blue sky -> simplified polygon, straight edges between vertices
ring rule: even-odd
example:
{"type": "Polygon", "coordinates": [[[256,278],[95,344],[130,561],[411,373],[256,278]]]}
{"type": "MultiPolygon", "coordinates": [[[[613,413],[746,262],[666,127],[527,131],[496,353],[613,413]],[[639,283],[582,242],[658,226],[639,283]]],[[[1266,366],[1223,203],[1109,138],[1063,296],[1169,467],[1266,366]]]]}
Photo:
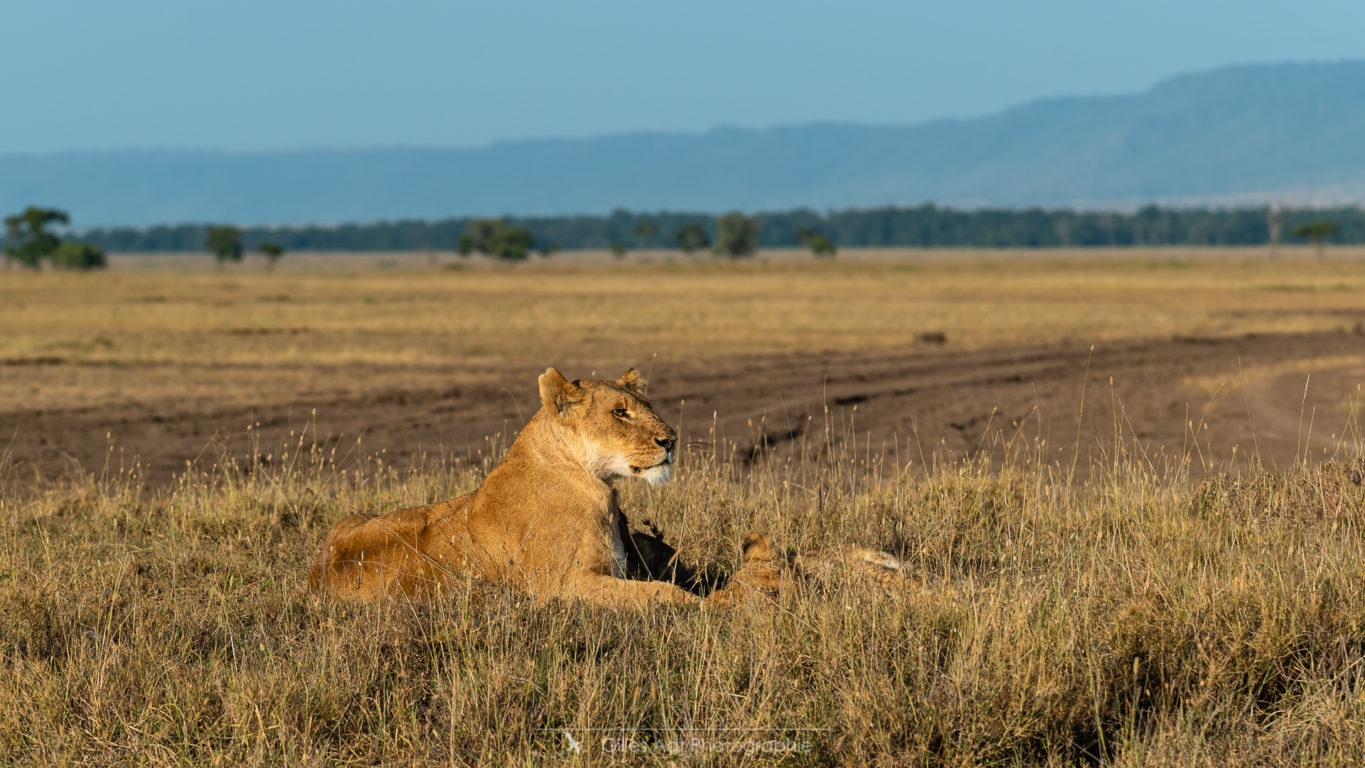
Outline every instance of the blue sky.
{"type": "Polygon", "coordinates": [[[874,0],[751,2],[634,2],[494,0],[482,3],[405,0],[393,3],[301,0],[51,1],[6,5],[0,25],[0,72],[5,73],[0,154],[126,148],[290,149],[332,147],[469,146],[507,139],[594,135],[645,130],[701,131],[720,125],[766,126],[818,121],[897,123],[978,115],[1043,96],[1137,91],[1171,74],[1235,63],[1365,57],[1365,4],[1355,0],[1128,1],[1082,0],[962,0],[928,3],[874,0]]]}

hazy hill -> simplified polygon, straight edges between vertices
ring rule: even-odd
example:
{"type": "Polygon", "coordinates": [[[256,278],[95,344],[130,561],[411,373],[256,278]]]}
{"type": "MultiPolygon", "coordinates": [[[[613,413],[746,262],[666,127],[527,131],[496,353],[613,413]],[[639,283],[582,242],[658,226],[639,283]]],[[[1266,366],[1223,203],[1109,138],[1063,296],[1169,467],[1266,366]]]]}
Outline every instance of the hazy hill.
{"type": "Polygon", "coordinates": [[[810,125],[760,130],[725,128],[702,134],[635,134],[590,139],[509,142],[473,149],[340,150],[242,154],[205,152],[122,152],[0,157],[0,210],[11,211],[33,202],[71,209],[79,226],[213,220],[246,223],[326,222],[472,214],[602,212],[613,208],[699,210],[866,206],[931,201],[953,205],[1055,205],[1122,206],[1145,202],[1259,202],[1273,195],[1294,203],[1365,201],[1365,61],[1357,62],[1241,66],[1171,78],[1138,95],[1041,99],[981,119],[937,121],[913,126],[810,125]]]}

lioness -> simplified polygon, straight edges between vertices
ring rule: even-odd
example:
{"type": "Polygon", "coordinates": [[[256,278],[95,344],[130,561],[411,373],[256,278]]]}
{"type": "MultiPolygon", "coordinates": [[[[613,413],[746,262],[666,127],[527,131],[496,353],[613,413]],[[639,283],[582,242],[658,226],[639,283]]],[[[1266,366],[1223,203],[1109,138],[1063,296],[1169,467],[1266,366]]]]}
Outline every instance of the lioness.
{"type": "Polygon", "coordinates": [[[630,533],[610,481],[631,476],[655,484],[670,480],[676,455],[676,433],[649,407],[642,378],[631,368],[617,381],[590,380],[570,381],[552,367],[538,378],[542,405],[478,489],[456,499],[379,516],[356,514],[341,521],[330,530],[308,578],[312,589],[336,596],[368,600],[391,594],[423,595],[457,577],[475,576],[519,586],[539,598],[566,596],[609,605],[638,605],[659,602],[733,604],[759,591],[775,591],[782,577],[767,539],[754,533],[744,539],[742,566],[723,588],[712,589],[677,565],[672,549],[653,536],[630,533]],[[691,585],[698,595],[677,585],[691,585]]]}

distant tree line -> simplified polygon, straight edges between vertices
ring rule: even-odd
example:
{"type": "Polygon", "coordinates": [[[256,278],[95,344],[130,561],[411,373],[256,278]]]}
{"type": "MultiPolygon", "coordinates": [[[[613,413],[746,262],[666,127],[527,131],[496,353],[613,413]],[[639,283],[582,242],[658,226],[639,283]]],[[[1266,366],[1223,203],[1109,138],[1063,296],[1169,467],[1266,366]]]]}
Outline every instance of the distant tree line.
{"type": "MultiPolygon", "coordinates": [[[[535,250],[545,254],[568,249],[649,249],[716,250],[735,257],[758,247],[806,247],[826,257],[843,247],[1062,247],[1266,244],[1279,228],[1315,242],[1365,243],[1365,209],[1354,207],[1330,209],[1286,209],[1269,216],[1264,208],[1215,209],[1147,207],[1128,213],[1029,208],[960,210],[928,204],[922,206],[843,210],[822,213],[804,208],[732,218],[738,214],[616,211],[607,216],[555,216],[383,221],[359,224],[240,228],[237,248],[249,251],[278,248],[289,251],[328,250],[351,251],[422,250],[487,254],[516,260],[535,250]],[[1329,233],[1312,227],[1324,221],[1335,226],[1329,233]]],[[[82,240],[109,252],[203,251],[213,224],[187,224],[138,228],[104,228],[81,231],[82,240]]]]}

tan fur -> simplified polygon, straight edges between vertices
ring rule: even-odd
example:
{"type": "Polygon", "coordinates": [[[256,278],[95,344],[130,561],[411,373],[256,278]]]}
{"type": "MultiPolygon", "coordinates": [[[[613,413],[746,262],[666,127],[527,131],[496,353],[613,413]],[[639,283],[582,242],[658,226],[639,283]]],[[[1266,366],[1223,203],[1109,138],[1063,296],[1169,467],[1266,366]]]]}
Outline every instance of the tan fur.
{"type": "Polygon", "coordinates": [[[902,591],[912,586],[906,575],[902,563],[895,557],[885,552],[858,547],[850,546],[820,550],[813,553],[791,557],[788,569],[798,575],[803,581],[821,586],[828,586],[842,579],[871,584],[891,592],[902,591]]]}
{"type": "MultiPolygon", "coordinates": [[[[456,499],[379,516],[354,515],[337,523],[326,537],[308,580],[313,590],[344,598],[371,600],[390,595],[426,596],[456,578],[475,577],[515,585],[542,599],[564,596],[610,605],[699,602],[703,599],[668,582],[624,579],[624,543],[630,535],[609,482],[616,477],[635,477],[662,483],[671,477],[677,434],[656,415],[645,398],[645,383],[633,369],[616,381],[568,381],[552,367],[539,378],[542,406],[478,489],[456,499]]],[[[776,590],[780,578],[768,540],[757,534],[745,538],[743,564],[727,586],[712,592],[704,599],[718,605],[732,605],[758,593],[776,590]]]]}

